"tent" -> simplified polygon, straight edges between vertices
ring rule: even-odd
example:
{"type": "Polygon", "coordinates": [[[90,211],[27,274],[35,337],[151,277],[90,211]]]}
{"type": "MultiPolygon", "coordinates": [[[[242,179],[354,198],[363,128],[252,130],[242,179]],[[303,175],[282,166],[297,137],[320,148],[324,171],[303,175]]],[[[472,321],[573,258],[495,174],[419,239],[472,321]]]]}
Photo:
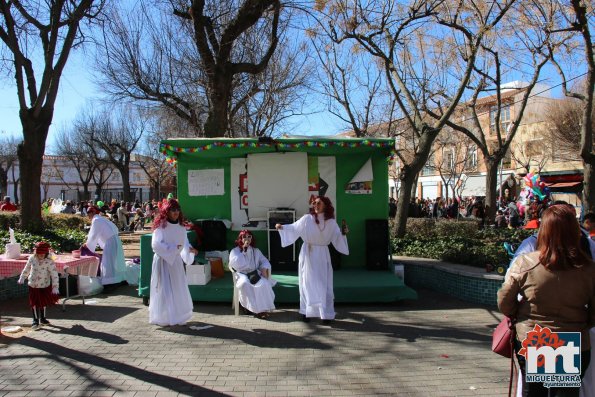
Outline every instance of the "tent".
{"type": "Polygon", "coordinates": [[[315,195],[326,195],[333,203],[338,224],[345,220],[350,230],[348,237],[350,255],[341,257],[341,269],[366,269],[366,220],[388,219],[388,164],[394,153],[395,139],[382,138],[290,137],[274,139],[270,138],[167,139],[162,141],[160,150],[177,168],[177,198],[180,202],[185,217],[191,220],[206,219],[224,220],[228,228],[226,235],[226,249],[232,248],[239,230],[251,229],[255,236],[257,245],[264,254],[268,254],[269,230],[272,226],[267,221],[268,209],[291,209],[296,211],[296,219],[308,212],[310,198],[315,195]]]}

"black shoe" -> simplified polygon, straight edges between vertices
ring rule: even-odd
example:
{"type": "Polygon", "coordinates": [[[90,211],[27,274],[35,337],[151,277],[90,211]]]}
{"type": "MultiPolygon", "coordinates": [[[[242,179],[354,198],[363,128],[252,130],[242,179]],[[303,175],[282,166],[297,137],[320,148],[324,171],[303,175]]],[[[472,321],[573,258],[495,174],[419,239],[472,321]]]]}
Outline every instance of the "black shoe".
{"type": "Polygon", "coordinates": [[[39,322],[37,320],[33,320],[32,323],[31,329],[34,330],[39,330],[40,326],[39,327],[39,322]]]}
{"type": "Polygon", "coordinates": [[[324,319],[323,321],[322,319],[322,324],[325,325],[331,325],[333,321],[333,320],[328,319],[324,319]]]}
{"type": "Polygon", "coordinates": [[[244,307],[240,305],[240,308],[243,315],[254,315],[256,314],[252,312],[244,307]]]}
{"type": "Polygon", "coordinates": [[[41,318],[40,323],[44,325],[47,325],[52,324],[45,318],[41,318]]]}
{"type": "Polygon", "coordinates": [[[310,318],[306,317],[306,315],[302,315],[302,321],[306,323],[309,323],[310,322],[310,318]]]}

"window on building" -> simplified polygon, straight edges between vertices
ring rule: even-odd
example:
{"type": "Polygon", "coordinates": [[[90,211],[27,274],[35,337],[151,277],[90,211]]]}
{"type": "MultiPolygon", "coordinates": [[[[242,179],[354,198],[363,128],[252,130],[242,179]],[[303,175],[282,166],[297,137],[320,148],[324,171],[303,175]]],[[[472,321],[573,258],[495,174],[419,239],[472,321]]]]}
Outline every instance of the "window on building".
{"type": "Polygon", "coordinates": [[[469,171],[477,167],[478,156],[477,152],[477,148],[474,144],[468,149],[468,153],[466,167],[469,171]]]}
{"type": "Polygon", "coordinates": [[[135,172],[134,174],[133,172],[133,181],[138,182],[141,180],[141,176],[140,173],[135,172]]]}
{"type": "Polygon", "coordinates": [[[448,170],[450,170],[454,169],[455,163],[455,152],[454,148],[446,148],[444,152],[445,158],[445,162],[444,163],[448,170]]]}
{"type": "Polygon", "coordinates": [[[434,172],[434,154],[430,155],[427,161],[425,166],[423,167],[421,172],[422,176],[432,175],[434,172]]]}
{"type": "MultiPolygon", "coordinates": [[[[510,110],[510,106],[506,105],[501,107],[500,116],[500,132],[503,136],[507,135],[507,131],[511,124],[510,110]]],[[[493,105],[490,109],[490,133],[495,134],[496,132],[496,119],[498,111],[498,107],[493,105]]]]}

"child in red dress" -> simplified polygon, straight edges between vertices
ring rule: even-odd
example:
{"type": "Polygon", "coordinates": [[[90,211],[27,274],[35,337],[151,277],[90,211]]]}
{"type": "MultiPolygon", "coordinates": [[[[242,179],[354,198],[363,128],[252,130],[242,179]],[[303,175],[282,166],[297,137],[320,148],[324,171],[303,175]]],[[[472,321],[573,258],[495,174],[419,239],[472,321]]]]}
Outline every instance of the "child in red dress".
{"type": "Polygon", "coordinates": [[[38,330],[40,326],[50,324],[46,317],[46,307],[54,304],[59,300],[58,291],[58,273],[54,261],[49,258],[50,247],[48,243],[42,241],[35,244],[35,254],[30,256],[28,261],[20,276],[18,283],[23,284],[25,279],[28,279],[29,293],[29,303],[31,307],[33,316],[32,327],[33,330],[38,330]]]}

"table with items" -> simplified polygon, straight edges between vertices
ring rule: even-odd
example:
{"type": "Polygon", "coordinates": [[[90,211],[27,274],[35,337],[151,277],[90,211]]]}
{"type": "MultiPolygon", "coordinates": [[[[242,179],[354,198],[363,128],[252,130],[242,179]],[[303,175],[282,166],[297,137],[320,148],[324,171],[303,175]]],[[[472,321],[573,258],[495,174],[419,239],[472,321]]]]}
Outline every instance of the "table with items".
{"type": "MultiPolygon", "coordinates": [[[[100,259],[93,256],[83,256],[76,258],[70,255],[57,255],[54,260],[58,272],[61,278],[65,278],[65,283],[66,289],[62,303],[64,311],[66,301],[78,296],[82,297],[84,305],[84,295],[70,295],[68,279],[69,276],[77,276],[82,275],[96,277],[100,259]]],[[[4,255],[0,255],[0,280],[5,278],[16,277],[20,275],[26,264],[30,254],[23,254],[17,259],[9,259],[4,255]]]]}

